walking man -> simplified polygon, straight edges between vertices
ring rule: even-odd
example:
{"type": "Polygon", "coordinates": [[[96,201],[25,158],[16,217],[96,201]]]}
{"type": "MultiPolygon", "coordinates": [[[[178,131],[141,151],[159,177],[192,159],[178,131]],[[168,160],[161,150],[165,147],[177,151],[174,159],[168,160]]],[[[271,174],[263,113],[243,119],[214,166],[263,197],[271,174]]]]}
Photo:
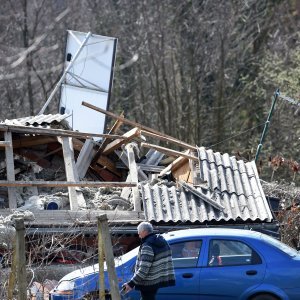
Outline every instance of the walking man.
{"type": "Polygon", "coordinates": [[[131,280],[123,285],[126,293],[135,288],[140,291],[141,295],[141,300],[154,300],[158,289],[164,287],[175,285],[175,277],[170,246],[167,242],[161,235],[153,233],[153,228],[151,224],[147,222],[142,222],[137,226],[138,233],[141,240],[141,246],[140,246],[135,267],[135,272],[131,280]]]}

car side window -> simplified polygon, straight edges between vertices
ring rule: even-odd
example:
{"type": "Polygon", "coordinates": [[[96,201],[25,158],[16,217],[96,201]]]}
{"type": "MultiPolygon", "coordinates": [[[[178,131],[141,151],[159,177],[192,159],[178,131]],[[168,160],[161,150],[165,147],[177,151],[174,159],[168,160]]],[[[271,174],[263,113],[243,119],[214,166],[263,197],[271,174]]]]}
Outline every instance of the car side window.
{"type": "Polygon", "coordinates": [[[210,267],[219,266],[247,265],[256,264],[260,264],[263,262],[257,252],[243,242],[234,240],[226,240],[212,239],[209,244],[209,253],[207,265],[210,267]]]}
{"type": "Polygon", "coordinates": [[[172,256],[173,260],[174,268],[185,268],[196,267],[202,243],[202,241],[200,240],[192,240],[190,241],[182,242],[170,245],[172,252],[172,256]]]}

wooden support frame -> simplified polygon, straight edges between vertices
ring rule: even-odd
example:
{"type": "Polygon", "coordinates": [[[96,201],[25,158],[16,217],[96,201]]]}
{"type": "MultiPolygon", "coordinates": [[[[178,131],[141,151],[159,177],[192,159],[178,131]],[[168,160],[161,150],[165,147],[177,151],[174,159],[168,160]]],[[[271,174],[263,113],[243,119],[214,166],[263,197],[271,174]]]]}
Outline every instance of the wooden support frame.
{"type": "MultiPolygon", "coordinates": [[[[109,231],[108,223],[108,219],[106,214],[105,214],[98,217],[98,238],[101,242],[101,246],[104,251],[106,262],[107,268],[110,287],[110,291],[112,299],[117,300],[121,300],[119,291],[118,280],[115,268],[114,255],[113,256],[111,237],[109,231]]],[[[102,295],[105,293],[104,287],[101,287],[103,292],[102,295]]],[[[104,298],[102,297],[101,299],[105,299],[105,296],[104,298]]],[[[100,267],[99,265],[99,269],[100,271],[100,267]]]]}
{"type": "Polygon", "coordinates": [[[225,207],[201,193],[196,189],[192,186],[186,183],[187,182],[180,181],[179,184],[184,188],[188,190],[195,195],[201,199],[206,202],[210,205],[219,210],[222,211],[226,208],[225,207]]]}
{"type": "Polygon", "coordinates": [[[120,139],[117,139],[110,143],[106,146],[102,153],[105,155],[107,155],[111,153],[115,150],[119,148],[120,148],[121,145],[126,144],[135,138],[140,136],[140,130],[137,128],[133,128],[133,129],[127,132],[122,136],[124,138],[120,139]]]}
{"type": "Polygon", "coordinates": [[[164,169],[160,172],[158,176],[160,177],[164,175],[170,171],[174,170],[181,167],[181,166],[185,164],[188,160],[186,157],[182,157],[182,156],[176,159],[171,163],[164,169]]]}
{"type": "MultiPolygon", "coordinates": [[[[108,138],[104,138],[101,144],[94,157],[93,156],[92,164],[95,164],[101,155],[106,146],[110,143],[110,139],[108,138]]],[[[123,123],[121,121],[117,120],[116,120],[109,132],[109,134],[114,134],[119,128],[123,123]]],[[[124,117],[124,113],[123,111],[120,115],[120,117],[124,117]]]]}
{"type": "MultiPolygon", "coordinates": [[[[138,183],[138,174],[137,167],[136,163],[133,149],[133,145],[130,143],[125,146],[128,156],[129,167],[130,173],[131,181],[138,183]]],[[[139,192],[138,188],[137,186],[132,188],[133,199],[134,205],[134,210],[139,212],[140,210],[141,212],[141,204],[139,192]]]]}
{"type": "Polygon", "coordinates": [[[0,148],[11,147],[12,144],[10,142],[4,141],[0,141],[0,148]]]}
{"type": "MultiPolygon", "coordinates": [[[[7,178],[9,181],[14,182],[15,180],[14,161],[13,149],[12,144],[12,132],[8,131],[4,133],[5,141],[10,145],[5,147],[6,162],[7,178]]],[[[8,187],[8,191],[9,207],[11,209],[17,208],[16,191],[17,190],[13,187],[8,187]]]]}
{"type": "MultiPolygon", "coordinates": [[[[77,224],[91,225],[96,224],[98,215],[107,214],[108,219],[110,224],[117,224],[123,226],[127,223],[137,224],[145,220],[144,212],[127,211],[119,210],[81,210],[77,211],[65,210],[39,210],[34,212],[35,220],[29,221],[30,225],[43,226],[48,226],[48,225],[60,227],[65,227],[77,224]]],[[[11,211],[3,208],[0,212],[0,216],[6,217],[10,215],[11,211]]]]}
{"type": "Polygon", "coordinates": [[[57,142],[57,140],[55,137],[51,136],[52,137],[39,135],[37,136],[27,136],[20,138],[22,139],[17,139],[13,140],[13,147],[14,149],[30,147],[38,145],[40,145],[57,142]]]}
{"type": "MultiPolygon", "coordinates": [[[[116,175],[116,176],[121,177],[121,173],[117,169],[115,166],[114,162],[111,161],[108,157],[101,155],[97,160],[96,162],[105,167],[111,172],[116,175]]],[[[73,145],[74,149],[80,152],[84,144],[83,142],[75,138],[73,138],[73,145]]]]}
{"type": "Polygon", "coordinates": [[[33,186],[40,187],[133,187],[137,186],[137,182],[110,182],[104,181],[106,182],[100,181],[66,181],[8,181],[0,180],[0,187],[29,187],[33,186]]]}
{"type": "Polygon", "coordinates": [[[148,136],[161,140],[175,144],[181,147],[190,149],[191,150],[196,150],[197,148],[191,145],[189,145],[185,143],[174,138],[165,136],[160,134],[156,134],[148,131],[142,130],[141,133],[141,135],[145,135],[148,136]]]}
{"type": "Polygon", "coordinates": [[[130,125],[134,127],[138,127],[140,129],[157,135],[157,137],[160,136],[165,138],[169,138],[170,143],[171,142],[178,142],[183,147],[187,147],[185,148],[193,150],[197,149],[193,146],[179,140],[166,134],[160,132],[149,127],[140,124],[119,116],[103,109],[95,106],[89,103],[82,101],[82,105],[90,108],[94,110],[107,115],[111,117],[121,121],[125,124],[126,124],[130,125]]]}
{"type": "MultiPolygon", "coordinates": [[[[79,181],[79,177],[75,165],[74,155],[72,143],[72,138],[70,137],[63,137],[59,138],[61,139],[63,151],[64,156],[65,168],[67,180],[72,182],[79,181]]],[[[70,205],[71,210],[78,210],[80,206],[81,207],[86,207],[85,199],[84,198],[81,192],[77,191],[74,187],[70,186],[68,186],[70,205]]]]}
{"type": "Polygon", "coordinates": [[[75,166],[76,164],[76,166],[79,178],[80,179],[84,178],[89,167],[92,161],[93,157],[92,152],[93,154],[93,149],[94,143],[92,139],[86,139],[77,159],[75,166]]]}
{"type": "Polygon", "coordinates": [[[168,155],[177,157],[180,156],[187,158],[187,159],[198,160],[198,157],[192,155],[186,154],[185,153],[173,150],[163,147],[147,143],[141,143],[141,145],[142,147],[151,148],[155,149],[168,155]]]}

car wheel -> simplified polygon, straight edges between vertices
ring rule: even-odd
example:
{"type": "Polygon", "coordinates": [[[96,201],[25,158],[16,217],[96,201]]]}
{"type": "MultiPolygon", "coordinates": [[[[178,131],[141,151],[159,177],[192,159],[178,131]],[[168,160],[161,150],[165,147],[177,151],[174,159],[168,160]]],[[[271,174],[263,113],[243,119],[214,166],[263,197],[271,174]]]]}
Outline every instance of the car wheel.
{"type": "Polygon", "coordinates": [[[258,295],[257,295],[251,298],[250,300],[278,300],[280,299],[270,294],[260,294],[258,295]]]}

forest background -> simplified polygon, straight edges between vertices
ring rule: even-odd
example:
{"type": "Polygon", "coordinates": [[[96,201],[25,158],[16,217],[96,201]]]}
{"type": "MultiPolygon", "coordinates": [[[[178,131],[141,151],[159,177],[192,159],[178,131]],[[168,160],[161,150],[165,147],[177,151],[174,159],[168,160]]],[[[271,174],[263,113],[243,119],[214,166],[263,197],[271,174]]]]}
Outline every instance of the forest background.
{"type": "MultiPolygon", "coordinates": [[[[253,160],[276,89],[280,89],[281,94],[300,101],[299,83],[300,79],[300,0],[162,0],[1,0],[0,27],[1,42],[0,47],[0,83],[1,105],[0,120],[36,115],[45,103],[63,71],[67,29],[117,37],[118,43],[112,95],[108,109],[116,114],[124,111],[126,117],[192,144],[231,154],[246,160],[253,160]]],[[[282,180],[299,183],[299,173],[300,129],[299,124],[300,106],[279,98],[276,105],[258,163],[261,178],[267,180],[282,180]]],[[[58,113],[58,93],[44,113],[58,113]]]]}

